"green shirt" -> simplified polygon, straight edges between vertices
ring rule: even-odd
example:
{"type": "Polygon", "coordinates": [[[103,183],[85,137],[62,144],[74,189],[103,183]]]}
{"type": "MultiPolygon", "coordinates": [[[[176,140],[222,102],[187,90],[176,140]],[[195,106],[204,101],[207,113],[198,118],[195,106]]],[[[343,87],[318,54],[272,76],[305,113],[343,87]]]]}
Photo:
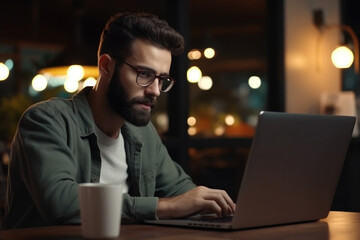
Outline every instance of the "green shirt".
{"type": "MultiPolygon", "coordinates": [[[[97,142],[97,137],[94,131],[95,126],[90,107],[87,100],[89,88],[82,91],[71,99],[56,98],[36,104],[27,110],[21,118],[12,146],[9,172],[5,218],[3,222],[3,229],[64,224],[80,224],[78,193],[78,184],[86,182],[99,182],[101,163],[100,151],[97,142]]],[[[156,210],[159,197],[167,197],[181,194],[195,187],[194,183],[178,164],[171,159],[155,129],[151,123],[144,127],[137,127],[126,122],[121,129],[123,135],[128,169],[128,177],[129,193],[124,195],[122,218],[122,222],[136,222],[146,219],[156,219],[156,210]]]]}

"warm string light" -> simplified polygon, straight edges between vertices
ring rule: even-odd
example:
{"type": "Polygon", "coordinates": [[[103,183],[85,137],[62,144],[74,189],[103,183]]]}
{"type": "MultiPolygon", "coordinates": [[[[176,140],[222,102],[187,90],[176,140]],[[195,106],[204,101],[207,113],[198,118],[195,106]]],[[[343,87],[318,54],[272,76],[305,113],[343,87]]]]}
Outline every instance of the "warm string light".
{"type": "MultiPolygon", "coordinates": [[[[199,67],[194,65],[194,66],[189,67],[187,71],[187,79],[189,83],[197,83],[198,87],[202,90],[206,91],[211,89],[213,85],[213,79],[209,76],[204,76],[200,68],[199,67]]],[[[197,60],[199,59],[203,56],[208,59],[210,59],[214,58],[215,54],[215,50],[212,48],[207,48],[203,51],[203,55],[200,50],[196,49],[193,49],[188,52],[188,59],[191,60],[197,60]]],[[[261,79],[257,76],[251,76],[248,81],[249,88],[256,89],[260,88],[261,84],[261,79]]]]}
{"type": "MultiPolygon", "coordinates": [[[[225,116],[219,113],[217,123],[213,126],[205,127],[203,126],[208,124],[205,119],[205,118],[200,115],[195,114],[194,116],[190,116],[187,120],[188,128],[187,132],[189,136],[194,136],[202,134],[208,134],[220,137],[226,135],[231,134],[228,132],[239,131],[244,131],[243,128],[246,128],[246,124],[243,123],[237,114],[225,114],[225,116]]],[[[213,79],[209,76],[204,75],[200,67],[196,65],[198,59],[211,59],[215,57],[216,53],[213,48],[206,48],[203,52],[198,49],[193,49],[188,52],[188,58],[193,64],[188,68],[187,73],[187,79],[189,83],[196,84],[201,90],[206,91],[211,89],[213,85],[213,79]]],[[[261,88],[262,84],[262,79],[258,76],[253,75],[248,78],[247,83],[242,84],[248,94],[251,90],[255,91],[261,88]]]]}
{"type": "MultiPolygon", "coordinates": [[[[201,69],[197,66],[192,66],[188,69],[187,74],[187,78],[188,82],[193,83],[197,83],[199,88],[202,90],[210,90],[213,84],[213,79],[209,76],[203,76],[201,69]]],[[[210,59],[214,58],[215,54],[215,50],[214,49],[209,47],[204,50],[203,53],[199,50],[197,49],[193,49],[188,52],[188,59],[191,60],[199,60],[203,56],[208,59],[210,59]]]]}

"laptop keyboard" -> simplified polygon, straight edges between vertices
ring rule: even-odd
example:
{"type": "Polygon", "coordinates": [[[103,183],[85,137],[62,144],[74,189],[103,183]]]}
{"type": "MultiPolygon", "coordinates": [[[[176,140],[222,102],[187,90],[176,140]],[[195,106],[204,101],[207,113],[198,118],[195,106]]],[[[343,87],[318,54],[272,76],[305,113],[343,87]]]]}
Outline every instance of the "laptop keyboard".
{"type": "Polygon", "coordinates": [[[205,217],[194,219],[190,219],[191,221],[190,220],[188,224],[189,226],[202,227],[213,227],[218,228],[222,227],[219,225],[226,223],[224,224],[229,223],[229,225],[232,221],[232,216],[228,217],[223,217],[223,218],[204,216],[205,217]]]}
{"type": "Polygon", "coordinates": [[[214,218],[215,217],[210,218],[207,218],[205,217],[201,219],[192,219],[192,221],[196,221],[209,222],[222,222],[220,223],[226,222],[224,223],[229,222],[233,221],[232,220],[232,216],[228,216],[230,217],[214,218]]]}

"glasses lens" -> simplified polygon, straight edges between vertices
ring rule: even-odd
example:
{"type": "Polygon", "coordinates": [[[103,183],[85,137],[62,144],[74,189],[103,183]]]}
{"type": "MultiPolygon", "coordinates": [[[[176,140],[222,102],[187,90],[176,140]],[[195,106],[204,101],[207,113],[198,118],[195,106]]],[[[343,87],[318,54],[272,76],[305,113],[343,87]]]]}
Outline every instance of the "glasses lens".
{"type": "Polygon", "coordinates": [[[146,86],[150,85],[155,78],[156,76],[154,72],[150,71],[138,71],[137,82],[140,86],[146,86]]]}
{"type": "Polygon", "coordinates": [[[162,92],[166,92],[170,90],[172,87],[174,83],[174,80],[170,78],[163,78],[162,80],[161,78],[160,85],[160,89],[162,92]]]}
{"type": "MultiPolygon", "coordinates": [[[[147,71],[141,70],[142,71],[138,71],[138,75],[136,81],[138,85],[145,87],[151,85],[156,78],[157,77],[155,73],[151,71],[147,71]]],[[[159,79],[159,85],[160,91],[165,92],[169,91],[173,85],[174,84],[174,80],[172,78],[168,77],[158,77],[159,79]]]]}

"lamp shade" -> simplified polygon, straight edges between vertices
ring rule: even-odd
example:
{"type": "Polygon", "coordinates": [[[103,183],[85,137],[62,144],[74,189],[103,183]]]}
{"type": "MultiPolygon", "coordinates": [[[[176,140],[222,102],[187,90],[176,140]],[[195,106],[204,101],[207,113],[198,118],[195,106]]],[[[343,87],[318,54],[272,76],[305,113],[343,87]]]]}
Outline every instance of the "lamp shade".
{"type": "Polygon", "coordinates": [[[52,87],[62,85],[67,92],[71,93],[81,89],[81,88],[90,84],[94,85],[99,74],[97,66],[97,53],[96,48],[82,44],[74,45],[67,48],[63,51],[43,68],[38,71],[38,75],[34,77],[32,84],[35,91],[43,91],[48,85],[52,87]],[[45,79],[46,85],[42,85],[43,81],[38,81],[45,79]],[[86,85],[84,84],[86,80],[86,85]]]}
{"type": "Polygon", "coordinates": [[[44,75],[49,74],[53,76],[66,76],[68,72],[69,67],[73,65],[82,66],[84,71],[83,79],[90,77],[98,78],[97,61],[97,48],[84,44],[79,45],[73,45],[64,49],[56,58],[51,61],[43,68],[39,70],[39,74],[43,74],[44,75]]]}

